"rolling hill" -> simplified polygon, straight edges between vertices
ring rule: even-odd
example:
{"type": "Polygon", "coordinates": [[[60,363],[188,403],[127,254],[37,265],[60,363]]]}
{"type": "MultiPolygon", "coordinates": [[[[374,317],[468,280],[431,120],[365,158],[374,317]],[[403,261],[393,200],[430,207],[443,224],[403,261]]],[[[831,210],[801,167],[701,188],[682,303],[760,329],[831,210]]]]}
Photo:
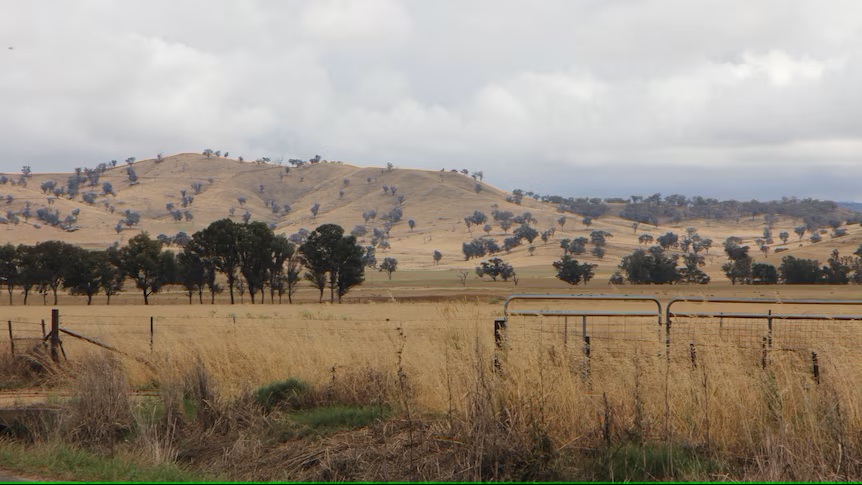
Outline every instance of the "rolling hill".
{"type": "Polygon", "coordinates": [[[357,225],[365,225],[362,213],[376,209],[378,217],[367,224],[369,235],[373,227],[382,227],[381,215],[398,206],[404,214],[401,221],[393,225],[390,235],[391,250],[378,251],[378,261],[387,256],[398,258],[400,269],[437,270],[475,267],[476,261],[465,261],[460,246],[475,237],[486,236],[481,227],[468,228],[463,219],[477,210],[487,213],[492,229],[487,235],[501,243],[513,230],[504,231],[490,218],[494,208],[517,215],[529,210],[537,221],[533,226],[540,232],[553,227],[557,230],[547,245],[537,238],[532,256],[526,244],[499,255],[517,268],[536,267],[552,272],[551,263],[560,256],[559,240],[587,236],[595,229],[611,233],[605,256],[601,261],[588,253],[577,258],[598,264],[598,279],[615,271],[620,259],[639,247],[638,236],[647,233],[656,237],[668,231],[683,233],[687,227],[696,227],[700,235],[714,240],[704,270],[715,279],[723,279],[720,267],[726,260],[719,245],[728,236],[741,237],[752,249],[753,258],[777,264],[785,254],[825,261],[834,248],[847,256],[862,244],[862,228],[858,224],[846,225],[847,236],[834,238],[824,234],[822,243],[811,243],[806,237],[798,241],[793,229],[800,221],[780,216],[774,224],[773,234],[788,231],[792,236],[785,245],[777,239],[768,255],[759,252],[754,241],[763,235],[763,216],[721,220],[689,220],[674,224],[655,226],[641,223],[635,230],[631,221],[610,214],[595,219],[589,228],[582,223],[580,215],[569,213],[564,227],[555,222],[561,215],[556,205],[524,197],[520,205],[507,201],[512,195],[459,172],[357,166],[336,162],[311,164],[289,168],[274,164],[250,162],[185,153],[163,158],[138,161],[131,165],[137,177],[136,183],[130,183],[126,164],[107,168],[94,186],[81,187],[92,203],[85,202],[81,195],[72,198],[43,191],[43,185],[64,186],[72,173],[31,173],[24,184],[15,182],[20,176],[7,174],[8,181],[0,186],[0,199],[7,216],[0,221],[0,243],[29,244],[55,239],[95,249],[123,243],[141,231],[172,236],[180,232],[191,234],[224,217],[242,222],[244,216],[270,224],[276,232],[290,235],[303,228],[311,230],[323,223],[337,223],[349,231],[357,225]],[[52,213],[60,222],[77,212],[64,228],[53,226],[39,219],[38,213],[52,213]],[[126,210],[140,214],[139,224],[117,227],[126,210]],[[435,266],[431,256],[435,249],[444,254],[441,263],[435,266]],[[102,194],[102,183],[111,183],[114,194],[102,194]],[[168,208],[168,203],[183,216],[177,221],[168,208]],[[316,216],[310,211],[314,204],[320,204],[316,216]],[[409,219],[415,220],[415,228],[409,229],[409,219]],[[780,246],[783,254],[774,253],[780,246]]]}

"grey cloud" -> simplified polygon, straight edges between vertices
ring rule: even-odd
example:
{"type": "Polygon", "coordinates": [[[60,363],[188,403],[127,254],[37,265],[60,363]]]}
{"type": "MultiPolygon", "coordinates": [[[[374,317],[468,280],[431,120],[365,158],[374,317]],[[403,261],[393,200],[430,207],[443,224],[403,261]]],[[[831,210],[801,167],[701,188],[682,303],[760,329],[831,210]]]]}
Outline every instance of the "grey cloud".
{"type": "Polygon", "coordinates": [[[705,193],[722,189],[728,197],[828,196],[837,199],[862,199],[862,193],[850,181],[862,174],[856,162],[862,154],[862,126],[856,121],[862,104],[862,4],[851,1],[690,2],[686,0],[547,2],[529,3],[510,1],[437,2],[384,0],[350,1],[149,2],[93,0],[42,7],[37,2],[8,2],[0,19],[0,41],[16,49],[0,51],[0,103],[4,108],[0,170],[17,171],[23,163],[40,170],[65,170],[110,159],[217,147],[247,156],[323,157],[350,162],[483,170],[491,184],[565,194],[606,196],[653,192],[705,193]]]}

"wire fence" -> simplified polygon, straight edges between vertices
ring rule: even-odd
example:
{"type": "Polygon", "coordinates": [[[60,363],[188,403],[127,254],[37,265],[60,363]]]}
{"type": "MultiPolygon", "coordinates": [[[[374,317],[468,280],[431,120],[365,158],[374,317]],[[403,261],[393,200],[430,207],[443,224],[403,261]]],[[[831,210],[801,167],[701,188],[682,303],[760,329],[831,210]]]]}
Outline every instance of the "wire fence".
{"type": "MultiPolygon", "coordinates": [[[[607,362],[611,364],[638,354],[697,365],[698,360],[730,348],[765,366],[780,352],[796,353],[811,365],[817,366],[816,355],[832,354],[853,355],[862,351],[862,315],[853,313],[862,308],[862,302],[815,300],[783,301],[747,299],[723,300],[675,299],[664,305],[653,297],[614,295],[542,295],[524,298],[510,309],[509,302],[525,295],[513,295],[504,306],[503,330],[498,346],[511,358],[541,354],[588,368],[590,363],[607,362]],[[563,301],[549,301],[562,296],[563,301]]],[[[265,314],[223,311],[201,314],[159,315],[91,314],[75,309],[63,315],[61,327],[136,356],[185,345],[229,343],[244,340],[265,343],[269,348],[288,343],[293,348],[322,348],[335,343],[373,354],[406,334],[414,345],[440,345],[456,340],[463,342],[473,339],[492,346],[495,336],[490,330],[490,312],[469,312],[433,314],[426,312],[403,312],[388,318],[368,312],[347,316],[323,310],[265,314]]],[[[13,353],[47,339],[44,320],[17,318],[8,321],[9,340],[13,353]]],[[[89,345],[77,338],[74,345],[89,345]]]]}

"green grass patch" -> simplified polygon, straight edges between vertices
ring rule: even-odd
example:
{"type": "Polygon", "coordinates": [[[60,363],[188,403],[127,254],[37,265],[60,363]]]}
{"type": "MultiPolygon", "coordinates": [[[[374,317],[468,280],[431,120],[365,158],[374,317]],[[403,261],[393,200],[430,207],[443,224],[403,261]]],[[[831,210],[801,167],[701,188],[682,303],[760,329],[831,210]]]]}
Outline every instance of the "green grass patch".
{"type": "Polygon", "coordinates": [[[591,473],[591,480],[623,482],[633,481],[708,480],[711,474],[721,471],[722,467],[710,457],[700,455],[692,449],[679,446],[668,446],[664,444],[628,444],[612,451],[609,455],[593,458],[588,468],[591,473]]]}
{"type": "Polygon", "coordinates": [[[195,482],[219,480],[220,477],[206,475],[182,469],[174,463],[146,464],[129,457],[120,456],[108,457],[101,456],[76,448],[59,444],[46,444],[26,445],[6,440],[0,440],[0,466],[10,471],[41,476],[45,478],[64,480],[110,482],[195,482]]]}
{"type": "Polygon", "coordinates": [[[255,401],[261,406],[264,411],[268,413],[278,407],[285,407],[293,409],[298,409],[303,405],[311,388],[307,383],[301,380],[292,378],[286,380],[272,383],[257,389],[255,393],[255,401]]]}
{"type": "Polygon", "coordinates": [[[386,419],[391,413],[390,409],[377,406],[367,406],[363,407],[340,405],[330,405],[286,414],[282,419],[275,423],[273,428],[277,441],[283,441],[315,435],[328,434],[367,426],[379,420],[386,419]]]}

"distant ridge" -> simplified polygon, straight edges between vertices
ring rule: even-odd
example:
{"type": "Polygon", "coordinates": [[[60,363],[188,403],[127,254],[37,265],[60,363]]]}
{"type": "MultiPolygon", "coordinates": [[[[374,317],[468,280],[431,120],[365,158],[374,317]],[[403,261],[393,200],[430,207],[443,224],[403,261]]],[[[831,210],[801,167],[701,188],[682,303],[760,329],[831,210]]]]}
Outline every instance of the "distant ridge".
{"type": "Polygon", "coordinates": [[[862,213],[862,202],[836,202],[839,207],[856,212],[862,213]]]}

